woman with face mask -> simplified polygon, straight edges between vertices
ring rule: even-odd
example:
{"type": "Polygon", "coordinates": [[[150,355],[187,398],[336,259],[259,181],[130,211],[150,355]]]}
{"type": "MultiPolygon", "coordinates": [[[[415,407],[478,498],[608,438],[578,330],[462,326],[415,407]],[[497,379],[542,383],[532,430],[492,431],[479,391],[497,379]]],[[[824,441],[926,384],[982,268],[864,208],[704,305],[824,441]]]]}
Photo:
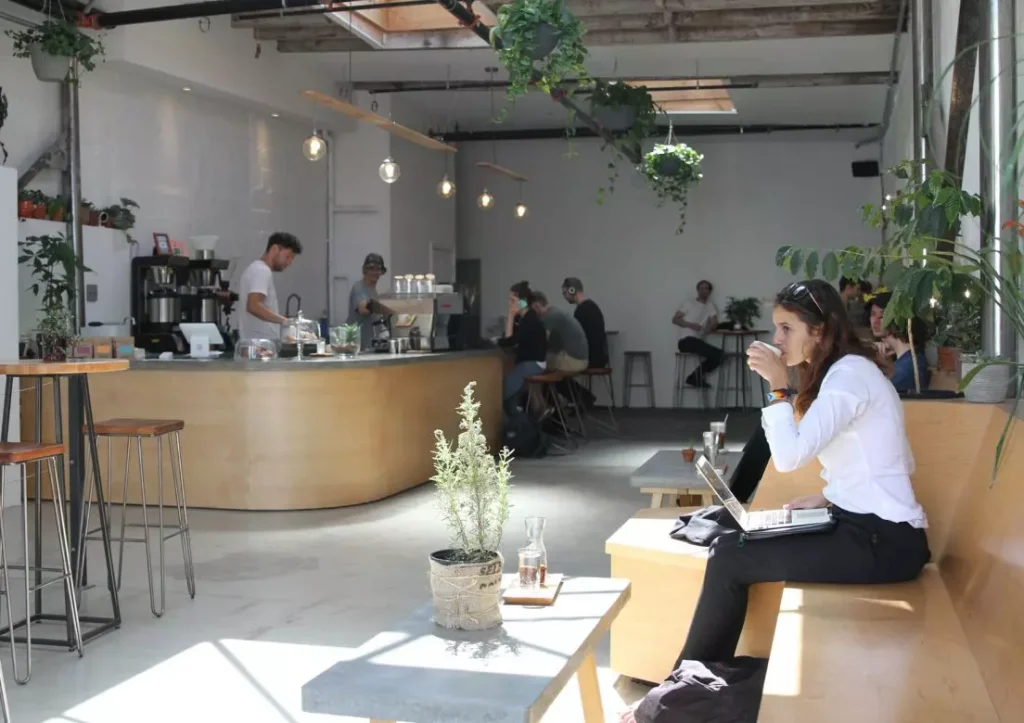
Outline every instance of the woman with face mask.
{"type": "Polygon", "coordinates": [[[520,281],[510,288],[508,310],[504,337],[498,341],[499,346],[515,349],[515,365],[511,371],[506,374],[503,384],[503,398],[506,408],[511,411],[525,386],[525,380],[530,376],[542,373],[546,367],[547,345],[547,335],[538,314],[529,305],[530,288],[528,281],[520,281]]]}

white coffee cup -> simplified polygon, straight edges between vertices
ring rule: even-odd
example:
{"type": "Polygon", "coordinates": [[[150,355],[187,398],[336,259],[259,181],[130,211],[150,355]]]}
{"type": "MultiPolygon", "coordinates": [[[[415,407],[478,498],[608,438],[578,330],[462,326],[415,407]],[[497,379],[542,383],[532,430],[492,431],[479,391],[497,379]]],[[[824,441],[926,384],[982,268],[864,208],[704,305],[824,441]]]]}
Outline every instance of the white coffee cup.
{"type": "Polygon", "coordinates": [[[770,351],[777,357],[781,357],[782,351],[778,348],[772,345],[765,342],[758,340],[752,342],[751,346],[757,345],[770,351]]]}

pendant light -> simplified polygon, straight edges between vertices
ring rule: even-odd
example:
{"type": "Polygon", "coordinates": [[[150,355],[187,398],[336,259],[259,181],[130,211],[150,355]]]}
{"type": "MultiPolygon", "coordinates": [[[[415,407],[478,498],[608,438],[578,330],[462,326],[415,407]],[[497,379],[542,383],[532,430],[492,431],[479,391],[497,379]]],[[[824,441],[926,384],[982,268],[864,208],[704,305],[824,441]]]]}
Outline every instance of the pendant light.
{"type": "Polygon", "coordinates": [[[379,168],[379,176],[385,183],[392,184],[398,180],[401,174],[401,170],[398,164],[389,155],[381,164],[379,168]]]}
{"type": "Polygon", "coordinates": [[[313,161],[318,161],[323,158],[327,150],[327,143],[322,134],[322,130],[314,129],[313,133],[303,142],[303,153],[308,160],[313,161]]]}
{"type": "Polygon", "coordinates": [[[528,213],[528,208],[522,199],[522,181],[519,184],[519,200],[515,208],[514,214],[516,219],[519,220],[523,219],[528,213]]]}
{"type": "Polygon", "coordinates": [[[492,208],[495,200],[485,187],[477,199],[477,204],[481,209],[488,210],[492,208]]]}
{"type": "Polygon", "coordinates": [[[446,173],[437,186],[437,192],[440,197],[444,199],[450,199],[455,195],[456,189],[455,184],[448,177],[446,173]]]}
{"type": "MultiPolygon", "coordinates": [[[[484,210],[490,210],[494,205],[495,199],[488,191],[486,186],[476,200],[478,207],[484,210]]],[[[494,116],[494,91],[493,84],[494,74],[498,69],[495,67],[487,67],[486,70],[490,77],[490,96],[491,116],[492,120],[494,116]]],[[[496,157],[496,152],[494,142],[492,140],[492,162],[496,157]]]]}

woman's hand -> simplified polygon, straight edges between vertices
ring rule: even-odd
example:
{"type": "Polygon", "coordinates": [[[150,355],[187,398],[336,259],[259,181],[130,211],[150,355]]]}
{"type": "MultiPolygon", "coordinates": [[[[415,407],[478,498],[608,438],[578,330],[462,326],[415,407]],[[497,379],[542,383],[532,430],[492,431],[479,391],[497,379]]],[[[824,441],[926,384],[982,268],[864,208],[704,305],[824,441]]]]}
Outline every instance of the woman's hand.
{"type": "Polygon", "coordinates": [[[796,498],[789,503],[783,505],[783,509],[789,510],[804,509],[813,509],[822,508],[828,506],[828,500],[821,494],[815,494],[796,498]]]}
{"type": "Polygon", "coordinates": [[[782,389],[789,386],[789,372],[783,356],[778,356],[770,350],[758,344],[753,344],[747,349],[748,359],[748,367],[764,379],[768,383],[771,390],[782,389]]]}
{"type": "Polygon", "coordinates": [[[895,352],[883,341],[876,341],[875,346],[876,350],[880,358],[884,359],[895,356],[895,352]]]}

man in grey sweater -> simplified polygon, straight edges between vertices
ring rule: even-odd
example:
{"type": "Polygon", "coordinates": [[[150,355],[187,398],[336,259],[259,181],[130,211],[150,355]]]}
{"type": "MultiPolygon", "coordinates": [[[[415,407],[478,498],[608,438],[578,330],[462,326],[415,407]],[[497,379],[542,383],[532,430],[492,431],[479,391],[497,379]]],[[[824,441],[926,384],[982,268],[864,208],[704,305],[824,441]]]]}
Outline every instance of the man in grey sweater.
{"type": "Polygon", "coordinates": [[[543,293],[534,291],[529,298],[531,306],[538,314],[548,335],[548,346],[547,369],[553,371],[580,372],[586,369],[589,363],[589,352],[587,338],[582,326],[574,317],[561,309],[551,306],[543,293]]]}

